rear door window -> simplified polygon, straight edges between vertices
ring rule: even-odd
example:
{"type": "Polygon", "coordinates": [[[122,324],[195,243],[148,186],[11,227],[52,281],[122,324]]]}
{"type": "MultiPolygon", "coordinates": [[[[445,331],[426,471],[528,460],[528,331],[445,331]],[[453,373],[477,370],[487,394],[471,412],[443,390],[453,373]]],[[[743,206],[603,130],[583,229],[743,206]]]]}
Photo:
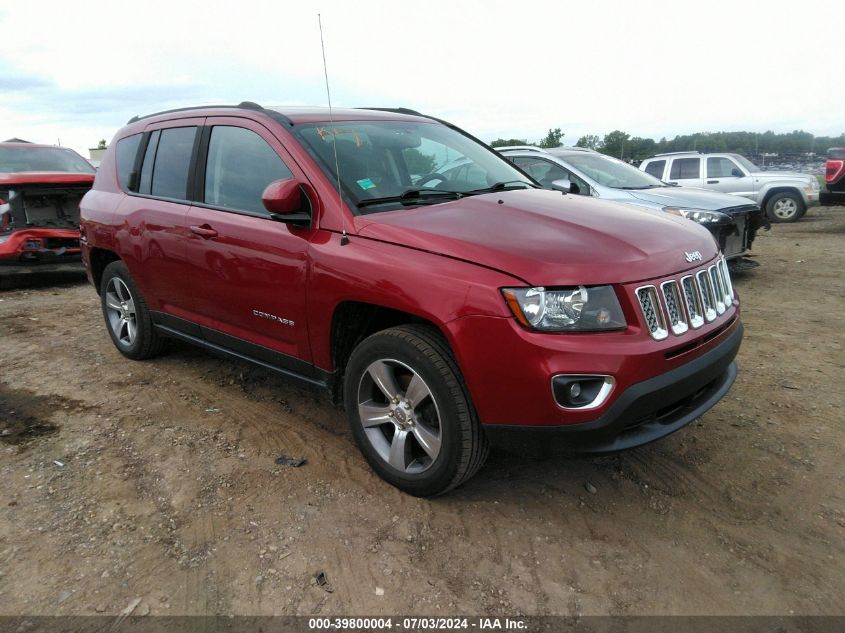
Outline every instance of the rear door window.
{"type": "Polygon", "coordinates": [[[653,161],[647,164],[645,168],[645,172],[657,178],[662,180],[666,162],[665,160],[660,160],[656,161],[653,161]]]}
{"type": "Polygon", "coordinates": [[[211,132],[205,176],[204,201],[208,205],[242,211],[270,217],[263,205],[262,196],[264,189],[273,181],[292,177],[292,173],[277,154],[263,138],[251,130],[232,126],[214,126],[211,132]]]}
{"type": "Polygon", "coordinates": [[[692,179],[700,178],[700,158],[679,158],[674,160],[672,164],[670,178],[671,180],[692,179]]]}
{"type": "Polygon", "coordinates": [[[189,127],[169,128],[161,130],[155,155],[150,194],[159,197],[183,200],[187,199],[187,189],[189,172],[197,127],[189,127]]]}

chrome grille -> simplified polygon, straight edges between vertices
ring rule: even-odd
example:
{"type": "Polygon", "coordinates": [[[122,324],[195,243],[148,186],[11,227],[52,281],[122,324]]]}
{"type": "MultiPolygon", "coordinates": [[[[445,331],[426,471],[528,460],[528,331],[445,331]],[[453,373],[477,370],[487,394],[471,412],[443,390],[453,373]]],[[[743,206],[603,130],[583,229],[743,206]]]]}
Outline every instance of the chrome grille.
{"type": "Polygon", "coordinates": [[[713,321],[717,317],[715,306],[715,298],[710,277],[705,269],[696,273],[696,279],[699,290],[699,296],[701,297],[704,310],[704,315],[707,322],[713,321]]]}
{"type": "Polygon", "coordinates": [[[724,300],[725,295],[719,273],[716,265],[711,265],[708,270],[709,275],[712,285],[712,289],[714,293],[715,305],[717,314],[720,315],[726,311],[726,306],[724,300]]]}
{"type": "Polygon", "coordinates": [[[724,283],[725,297],[726,304],[730,304],[735,297],[735,295],[730,277],[726,259],[723,256],[721,260],[717,265],[719,266],[724,283]]]}
{"type": "Polygon", "coordinates": [[[661,288],[667,312],[669,325],[674,335],[679,335],[689,330],[685,312],[681,300],[677,282],[673,280],[662,283],[661,288]]]}
{"type": "Polygon", "coordinates": [[[644,317],[651,336],[656,340],[661,340],[667,337],[668,333],[664,317],[655,286],[645,286],[637,289],[636,294],[644,317]]]}
{"type": "Polygon", "coordinates": [[[686,306],[689,317],[689,323],[692,328],[698,328],[702,326],[704,322],[703,309],[701,304],[701,300],[696,287],[696,283],[692,274],[681,278],[681,284],[683,291],[686,306]]]}
{"type": "Polygon", "coordinates": [[[691,328],[696,329],[726,313],[735,297],[725,258],[721,255],[716,263],[684,276],[679,279],[669,279],[657,285],[648,285],[637,288],[635,292],[646,326],[652,338],[656,340],[664,340],[670,331],[676,336],[682,335],[691,328]]]}

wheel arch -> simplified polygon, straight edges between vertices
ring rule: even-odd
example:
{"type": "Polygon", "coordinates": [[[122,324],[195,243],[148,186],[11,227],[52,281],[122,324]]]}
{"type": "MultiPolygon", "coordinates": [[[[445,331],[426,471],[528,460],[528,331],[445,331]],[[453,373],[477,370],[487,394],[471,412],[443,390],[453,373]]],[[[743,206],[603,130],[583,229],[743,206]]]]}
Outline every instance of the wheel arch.
{"type": "Polygon", "coordinates": [[[773,196],[779,193],[789,193],[796,194],[803,203],[803,197],[799,188],[794,186],[782,185],[775,185],[766,190],[759,206],[766,211],[766,207],[773,196]]]}
{"type": "Polygon", "coordinates": [[[332,315],[330,329],[330,352],[334,377],[331,397],[337,402],[342,401],[342,393],[343,378],[347,362],[356,346],[367,337],[377,332],[400,325],[416,324],[429,326],[438,332],[450,348],[452,347],[446,328],[429,317],[370,302],[351,300],[346,300],[337,304],[332,315]]]}
{"type": "Polygon", "coordinates": [[[90,250],[90,256],[91,278],[97,292],[99,295],[103,272],[108,265],[115,261],[119,261],[122,259],[113,251],[95,247],[90,250]]]}

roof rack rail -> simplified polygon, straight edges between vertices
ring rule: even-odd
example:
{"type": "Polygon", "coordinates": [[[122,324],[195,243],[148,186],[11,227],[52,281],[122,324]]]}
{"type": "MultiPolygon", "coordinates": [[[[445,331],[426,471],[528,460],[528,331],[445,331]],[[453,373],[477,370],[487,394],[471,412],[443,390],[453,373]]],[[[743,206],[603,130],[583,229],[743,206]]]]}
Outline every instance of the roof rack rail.
{"type": "Polygon", "coordinates": [[[160,115],[198,110],[217,108],[226,109],[244,109],[265,112],[289,125],[294,125],[290,119],[279,112],[266,110],[263,106],[251,101],[243,101],[236,105],[216,105],[196,106],[179,108],[161,111],[145,115],[138,116],[134,116],[127,122],[127,126],[138,121],[160,115]]]}
{"type": "Polygon", "coordinates": [[[380,111],[423,117],[438,120],[431,116],[423,114],[418,111],[409,108],[401,107],[392,108],[388,107],[364,107],[360,106],[355,108],[356,109],[380,111]]]}
{"type": "Polygon", "coordinates": [[[401,107],[396,108],[382,107],[358,107],[354,109],[357,109],[379,111],[416,116],[429,119],[440,123],[459,132],[464,135],[483,144],[480,140],[453,124],[445,120],[429,115],[424,114],[412,109],[401,107]]]}
{"type": "Polygon", "coordinates": [[[660,156],[666,156],[686,154],[696,154],[700,155],[702,152],[695,150],[689,150],[685,151],[681,151],[669,152],[655,154],[655,157],[660,156]]]}
{"type": "Polygon", "coordinates": [[[503,146],[493,147],[493,149],[499,152],[506,151],[529,151],[541,153],[548,153],[545,148],[541,148],[536,146],[526,145],[514,145],[512,146],[503,146]]]}

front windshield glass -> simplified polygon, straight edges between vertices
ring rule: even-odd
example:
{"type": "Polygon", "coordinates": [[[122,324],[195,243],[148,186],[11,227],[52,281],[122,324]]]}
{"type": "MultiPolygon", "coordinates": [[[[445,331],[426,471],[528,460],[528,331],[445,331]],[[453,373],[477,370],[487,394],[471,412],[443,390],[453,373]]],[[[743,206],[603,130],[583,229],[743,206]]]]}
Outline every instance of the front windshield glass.
{"type": "Polygon", "coordinates": [[[736,154],[731,155],[747,172],[752,173],[761,171],[759,167],[752,162],[743,156],[736,154]]]}
{"type": "Polygon", "coordinates": [[[335,148],[342,189],[360,211],[368,213],[395,209],[403,205],[434,204],[487,190],[534,187],[534,183],[505,160],[475,141],[444,125],[433,122],[395,121],[342,122],[298,125],[295,129],[300,139],[330,179],[335,180],[335,148]]]}
{"type": "Polygon", "coordinates": [[[569,154],[563,157],[567,163],[601,185],[617,189],[644,189],[665,186],[660,180],[624,162],[601,154],[584,152],[577,154],[569,154]]]}
{"type": "Polygon", "coordinates": [[[7,146],[0,148],[0,172],[7,173],[30,172],[64,172],[94,174],[96,170],[86,160],[70,149],[57,147],[45,147],[7,146]]]}

